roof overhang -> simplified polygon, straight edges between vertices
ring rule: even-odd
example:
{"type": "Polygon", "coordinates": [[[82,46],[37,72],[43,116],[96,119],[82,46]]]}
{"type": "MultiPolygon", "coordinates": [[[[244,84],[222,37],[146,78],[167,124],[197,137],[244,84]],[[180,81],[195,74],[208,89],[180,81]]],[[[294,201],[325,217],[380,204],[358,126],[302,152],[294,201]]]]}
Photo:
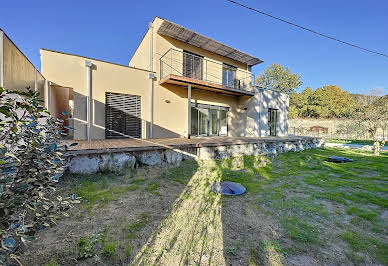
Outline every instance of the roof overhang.
{"type": "Polygon", "coordinates": [[[202,35],[167,20],[164,20],[159,28],[157,32],[158,34],[168,36],[175,39],[217,54],[251,66],[262,63],[264,61],[245,53],[202,35]]]}

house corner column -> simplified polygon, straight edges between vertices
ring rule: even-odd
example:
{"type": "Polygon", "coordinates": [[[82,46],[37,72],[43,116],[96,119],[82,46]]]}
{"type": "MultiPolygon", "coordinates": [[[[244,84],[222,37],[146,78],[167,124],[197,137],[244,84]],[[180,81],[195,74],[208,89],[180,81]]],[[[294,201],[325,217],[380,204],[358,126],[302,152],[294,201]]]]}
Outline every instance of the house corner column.
{"type": "Polygon", "coordinates": [[[187,137],[190,138],[191,134],[191,84],[189,84],[188,87],[188,122],[187,137]]]}

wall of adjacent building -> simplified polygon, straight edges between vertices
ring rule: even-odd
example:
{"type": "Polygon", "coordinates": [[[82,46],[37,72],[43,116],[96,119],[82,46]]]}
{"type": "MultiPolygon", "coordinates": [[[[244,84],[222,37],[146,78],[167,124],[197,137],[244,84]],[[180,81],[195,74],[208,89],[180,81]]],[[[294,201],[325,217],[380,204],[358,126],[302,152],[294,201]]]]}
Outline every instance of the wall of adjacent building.
{"type": "Polygon", "coordinates": [[[33,90],[37,90],[40,94],[41,98],[44,99],[44,89],[45,79],[43,76],[28,59],[4,32],[0,31],[0,40],[1,44],[0,47],[2,48],[0,52],[0,70],[2,73],[0,76],[0,80],[2,77],[2,84],[4,88],[11,90],[26,90],[28,86],[33,90]]]}

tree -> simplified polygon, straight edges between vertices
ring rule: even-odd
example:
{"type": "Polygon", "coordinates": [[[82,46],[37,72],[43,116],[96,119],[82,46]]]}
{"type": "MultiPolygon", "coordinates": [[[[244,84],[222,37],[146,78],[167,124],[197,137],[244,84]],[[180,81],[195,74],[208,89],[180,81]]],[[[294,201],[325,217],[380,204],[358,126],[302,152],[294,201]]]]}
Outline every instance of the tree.
{"type": "Polygon", "coordinates": [[[339,87],[335,85],[328,85],[314,90],[307,86],[301,93],[293,92],[290,96],[290,110],[292,110],[294,119],[297,114],[297,117],[320,118],[339,118],[350,117],[355,109],[355,102],[352,96],[346,91],[344,91],[339,87]]]}
{"type": "Polygon", "coordinates": [[[388,123],[388,95],[382,97],[378,97],[371,95],[363,98],[364,100],[359,110],[355,115],[354,119],[362,125],[372,138],[374,142],[373,148],[374,154],[378,155],[380,151],[380,147],[385,145],[385,138],[381,139],[378,138],[378,130],[380,129],[384,130],[384,129],[388,123]]]}
{"type": "Polygon", "coordinates": [[[18,260],[17,255],[20,246],[34,239],[34,233],[39,229],[55,224],[57,218],[67,214],[61,212],[67,209],[74,203],[79,203],[75,198],[62,198],[55,193],[55,186],[67,165],[67,159],[64,153],[67,149],[68,145],[60,145],[63,119],[54,120],[48,111],[43,108],[37,92],[30,90],[26,92],[16,91],[7,91],[0,87],[0,238],[1,242],[0,251],[0,264],[8,265],[7,260],[12,259],[18,260]]]}
{"type": "Polygon", "coordinates": [[[265,88],[276,91],[289,94],[303,84],[299,75],[297,74],[292,74],[289,68],[285,68],[279,64],[274,63],[265,69],[264,73],[259,75],[256,80],[256,84],[265,88]]]}

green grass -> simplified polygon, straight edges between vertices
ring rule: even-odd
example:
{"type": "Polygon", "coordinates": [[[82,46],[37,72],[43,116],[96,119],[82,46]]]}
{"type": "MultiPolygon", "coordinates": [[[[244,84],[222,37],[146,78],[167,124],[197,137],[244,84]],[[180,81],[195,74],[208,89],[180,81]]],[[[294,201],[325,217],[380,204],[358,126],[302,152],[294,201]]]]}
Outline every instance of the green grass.
{"type": "Polygon", "coordinates": [[[183,184],[187,184],[191,178],[195,173],[197,170],[199,166],[197,162],[192,160],[186,160],[188,161],[183,161],[179,167],[173,168],[168,169],[168,171],[161,174],[159,178],[165,178],[183,184]]]}
{"type": "Polygon", "coordinates": [[[356,207],[351,207],[346,209],[347,213],[351,215],[355,215],[369,221],[375,221],[378,215],[379,214],[375,211],[373,211],[356,207]]]}
{"type": "Polygon", "coordinates": [[[282,223],[284,228],[288,236],[292,239],[302,242],[317,242],[318,240],[318,232],[317,227],[305,221],[301,218],[295,216],[285,219],[282,223]]]}
{"type": "Polygon", "coordinates": [[[158,189],[160,185],[159,182],[154,181],[149,183],[148,182],[146,189],[147,191],[152,193],[159,194],[156,190],[158,189]]]}
{"type": "Polygon", "coordinates": [[[103,234],[93,234],[95,235],[90,235],[82,236],[79,240],[77,245],[78,251],[78,257],[81,258],[85,258],[92,257],[98,253],[98,250],[96,249],[96,245],[101,241],[103,240],[104,236],[103,234]]]}
{"type": "Polygon", "coordinates": [[[117,251],[118,243],[115,241],[111,240],[111,241],[106,242],[103,247],[103,254],[107,257],[112,258],[116,258],[117,256],[117,251]]]}
{"type": "MultiPolygon", "coordinates": [[[[331,138],[327,138],[326,141],[328,143],[335,143],[348,144],[352,144],[369,145],[373,145],[373,140],[367,140],[349,139],[345,139],[331,138]]],[[[385,146],[388,146],[388,143],[386,143],[385,146]]]]}
{"type": "Polygon", "coordinates": [[[104,174],[77,178],[74,190],[78,197],[82,197],[85,205],[89,210],[125,196],[128,192],[138,190],[142,193],[147,193],[147,197],[164,197],[157,192],[172,187],[182,189],[178,197],[170,207],[167,218],[151,224],[151,215],[143,210],[134,210],[138,215],[135,219],[126,217],[104,231],[99,239],[95,240],[96,236],[88,235],[81,238],[77,246],[84,257],[104,255],[104,260],[120,257],[126,263],[139,256],[160,258],[176,254],[189,254],[194,258],[198,253],[198,246],[205,255],[220,253],[223,258],[231,258],[236,262],[244,254],[246,262],[252,265],[270,264],[269,255],[273,263],[282,263],[287,256],[302,255],[312,256],[320,262],[337,265],[360,264],[387,264],[388,244],[388,223],[380,215],[388,209],[388,153],[384,152],[378,157],[369,152],[357,150],[317,149],[298,152],[283,153],[274,158],[259,156],[244,156],[208,162],[183,161],[180,167],[159,170],[139,169],[134,173],[122,176],[104,174]],[[242,197],[221,197],[209,190],[210,183],[216,180],[227,180],[242,183],[247,189],[247,193],[242,197]],[[330,155],[343,156],[355,159],[353,163],[337,164],[325,161],[330,155]],[[242,216],[241,225],[228,224],[228,215],[237,213],[242,216]],[[228,240],[228,233],[242,236],[236,239],[228,240]],[[146,232],[156,224],[161,224],[155,232],[146,232]],[[147,235],[146,243],[138,243],[143,235],[147,235]],[[157,240],[161,244],[154,249],[152,241],[157,240]],[[332,249],[338,250],[343,256],[336,256],[332,249]],[[242,232],[230,232],[226,230],[237,230],[242,232]]]}
{"type": "Polygon", "coordinates": [[[345,242],[347,242],[352,249],[352,250],[357,252],[361,251],[366,252],[373,256],[378,257],[379,261],[385,264],[388,264],[388,244],[381,241],[375,238],[360,232],[345,231],[342,236],[345,242]]]}
{"type": "MultiPolygon", "coordinates": [[[[286,237],[290,240],[281,239],[280,244],[285,246],[291,255],[312,251],[319,254],[322,247],[330,246],[333,240],[337,238],[338,234],[343,235],[343,240],[351,245],[344,252],[353,263],[361,263],[362,253],[366,254],[376,263],[387,263],[384,254],[388,254],[387,239],[381,238],[388,233],[388,224],[380,218],[381,211],[388,208],[388,153],[383,153],[379,156],[375,156],[366,151],[330,149],[320,149],[301,152],[281,154],[271,162],[259,167],[262,158],[250,156],[228,159],[217,162],[217,166],[213,171],[217,173],[221,179],[242,183],[247,189],[248,195],[255,200],[258,210],[280,224],[286,237]],[[354,163],[339,164],[331,163],[324,160],[330,155],[343,156],[355,159],[354,163]],[[345,224],[345,215],[351,215],[350,224],[345,224]],[[344,233],[345,229],[352,230],[352,233],[344,233]],[[360,232],[357,237],[354,232],[360,232]],[[358,241],[355,245],[352,241],[358,241]]],[[[250,253],[250,260],[257,261],[257,255],[253,248],[250,253]]]]}
{"type": "Polygon", "coordinates": [[[132,254],[132,252],[134,247],[132,243],[129,243],[125,248],[125,252],[127,257],[130,258],[132,254]]]}
{"type": "Polygon", "coordinates": [[[131,240],[135,238],[137,232],[144,228],[146,225],[146,224],[150,222],[151,218],[149,213],[147,212],[143,212],[136,221],[131,223],[126,224],[123,226],[123,230],[126,235],[126,238],[131,239],[131,240]]]}
{"type": "Polygon", "coordinates": [[[55,258],[51,258],[49,262],[44,265],[47,266],[60,266],[60,263],[59,265],[55,258]]]}
{"type": "Polygon", "coordinates": [[[77,177],[77,182],[76,186],[73,190],[75,194],[83,199],[82,202],[90,212],[96,204],[105,204],[112,200],[119,198],[123,194],[127,192],[134,191],[139,189],[139,185],[135,182],[131,183],[124,183],[120,181],[116,175],[106,174],[96,174],[92,176],[81,176],[77,177]]]}

